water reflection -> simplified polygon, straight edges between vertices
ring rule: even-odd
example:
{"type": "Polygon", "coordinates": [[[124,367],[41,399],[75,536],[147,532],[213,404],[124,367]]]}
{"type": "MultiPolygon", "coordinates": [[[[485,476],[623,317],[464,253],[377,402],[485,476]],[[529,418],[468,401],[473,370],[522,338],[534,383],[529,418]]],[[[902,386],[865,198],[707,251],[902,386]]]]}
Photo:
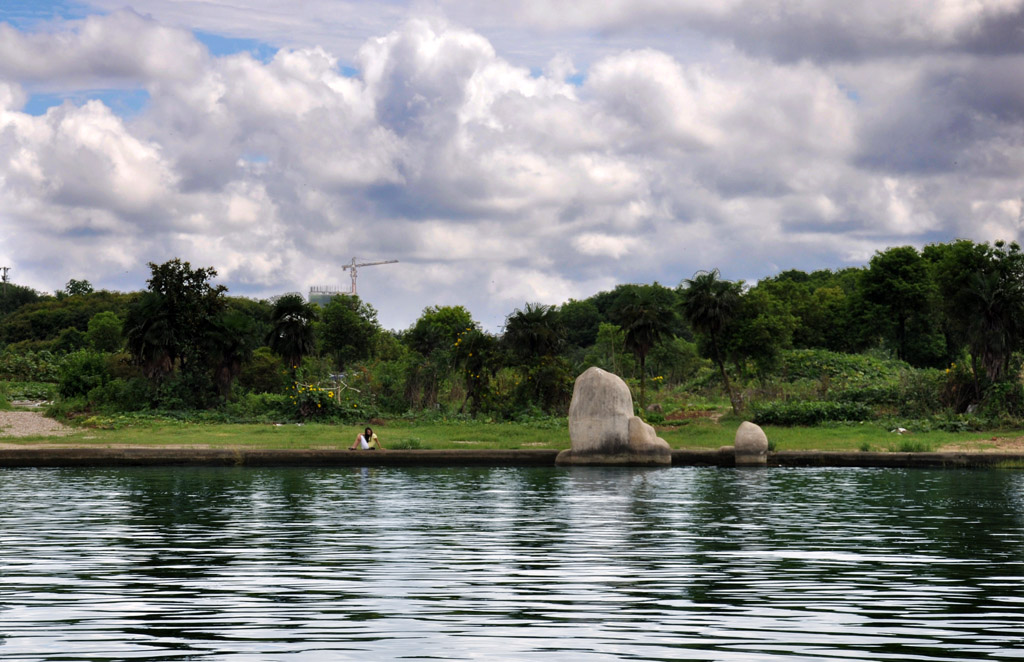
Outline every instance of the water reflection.
{"type": "Polygon", "coordinates": [[[395,659],[404,658],[536,660],[757,660],[886,659],[965,660],[1012,658],[1024,647],[1024,473],[873,470],[571,469],[148,469],[120,470],[0,470],[0,642],[5,660],[110,659],[395,659]]]}

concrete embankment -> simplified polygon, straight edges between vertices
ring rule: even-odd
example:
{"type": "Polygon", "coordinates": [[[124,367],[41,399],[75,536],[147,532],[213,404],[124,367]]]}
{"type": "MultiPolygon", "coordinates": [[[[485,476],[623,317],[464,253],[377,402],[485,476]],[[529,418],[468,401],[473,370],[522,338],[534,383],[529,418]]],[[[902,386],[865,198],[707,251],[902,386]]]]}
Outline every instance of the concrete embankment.
{"type": "MultiPolygon", "coordinates": [[[[228,448],[107,447],[54,445],[0,448],[0,467],[143,466],[554,466],[557,450],[429,450],[358,451],[318,449],[291,450],[228,448]]],[[[768,453],[767,466],[798,467],[991,468],[1024,468],[1024,453],[988,453],[938,452],[928,453],[782,451],[768,453]]],[[[734,466],[734,456],[723,449],[688,449],[672,451],[672,466],[734,466]]]]}

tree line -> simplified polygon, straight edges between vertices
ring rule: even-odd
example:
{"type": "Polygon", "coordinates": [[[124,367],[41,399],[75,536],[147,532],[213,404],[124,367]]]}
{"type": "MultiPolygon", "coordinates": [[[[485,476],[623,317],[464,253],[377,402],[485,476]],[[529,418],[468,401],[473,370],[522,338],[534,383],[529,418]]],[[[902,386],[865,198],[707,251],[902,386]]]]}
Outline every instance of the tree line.
{"type": "Polygon", "coordinates": [[[508,314],[500,334],[486,332],[463,305],[429,306],[407,330],[383,330],[373,307],[355,296],[339,295],[321,307],[293,294],[261,301],[229,296],[211,268],[195,268],[179,259],[152,265],[146,291],[130,293],[96,292],[87,281],[73,280],[51,297],[11,283],[0,299],[0,340],[7,355],[51,355],[64,357],[61,393],[80,407],[212,409],[243,398],[312,415],[360,416],[436,410],[509,418],[527,412],[565,413],[574,377],[592,364],[616,372],[635,384],[641,406],[647,402],[647,389],[685,384],[705,370],[737,412],[743,408],[742,385],[767,383],[779,373],[783,352],[800,348],[891,356],[919,369],[967,365],[969,378],[954,406],[960,410],[984,399],[993,388],[1020,384],[1020,354],[1024,347],[1024,255],[1017,243],[957,241],[923,247],[894,247],[876,253],[866,266],[808,272],[793,269],[751,284],[724,279],[717,270],[699,272],[671,287],[659,284],[625,284],[587,298],[554,305],[530,302],[508,314]]]}

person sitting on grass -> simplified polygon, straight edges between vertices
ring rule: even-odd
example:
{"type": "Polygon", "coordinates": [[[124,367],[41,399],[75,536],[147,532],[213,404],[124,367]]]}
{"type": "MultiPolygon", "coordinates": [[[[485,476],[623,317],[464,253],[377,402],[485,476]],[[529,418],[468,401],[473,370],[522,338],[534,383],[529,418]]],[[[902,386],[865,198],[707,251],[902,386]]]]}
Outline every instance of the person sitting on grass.
{"type": "Polygon", "coordinates": [[[377,437],[370,427],[367,427],[362,434],[357,435],[355,442],[349,448],[349,450],[375,450],[377,448],[384,450],[377,437]],[[371,448],[374,444],[376,448],[371,448]]]}

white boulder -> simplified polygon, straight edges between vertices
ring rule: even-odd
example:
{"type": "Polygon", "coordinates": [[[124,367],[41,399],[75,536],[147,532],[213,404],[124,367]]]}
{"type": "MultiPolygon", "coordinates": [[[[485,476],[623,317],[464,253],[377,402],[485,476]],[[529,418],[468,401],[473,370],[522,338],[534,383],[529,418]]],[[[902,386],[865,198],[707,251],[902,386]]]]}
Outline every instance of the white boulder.
{"type": "Polygon", "coordinates": [[[558,454],[556,464],[578,464],[671,465],[671,449],[665,441],[657,437],[655,429],[633,414],[633,405],[629,388],[620,377],[592,366],[576,379],[569,411],[570,449],[558,454]]]}
{"type": "Polygon", "coordinates": [[[765,465],[767,461],[768,447],[768,440],[763,430],[758,425],[744,421],[737,430],[734,445],[735,461],[737,466],[752,466],[765,465]]]}

